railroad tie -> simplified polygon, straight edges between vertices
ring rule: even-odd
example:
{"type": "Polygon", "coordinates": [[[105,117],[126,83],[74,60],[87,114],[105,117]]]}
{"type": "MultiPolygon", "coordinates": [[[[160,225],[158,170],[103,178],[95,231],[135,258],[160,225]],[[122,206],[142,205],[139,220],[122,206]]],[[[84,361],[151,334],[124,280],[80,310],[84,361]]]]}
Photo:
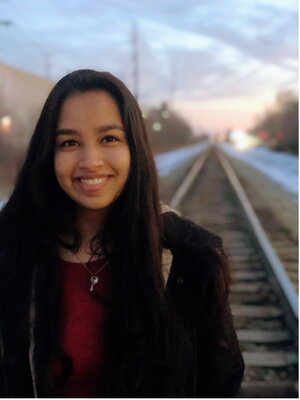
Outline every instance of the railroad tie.
{"type": "Polygon", "coordinates": [[[291,340],[291,336],[288,330],[277,330],[279,329],[271,330],[249,329],[241,329],[236,331],[238,338],[240,342],[265,343],[278,343],[285,342],[291,340]]]}
{"type": "Polygon", "coordinates": [[[234,263],[234,264],[230,262],[232,270],[232,271],[236,271],[249,270],[250,265],[251,267],[251,269],[254,270],[261,270],[262,268],[262,264],[259,262],[250,262],[252,263],[246,262],[242,262],[234,263]]]}
{"type": "Polygon", "coordinates": [[[267,285],[265,284],[254,282],[255,283],[249,282],[245,283],[233,283],[230,288],[231,292],[236,293],[238,292],[257,293],[267,288],[267,285]]]}
{"type": "Polygon", "coordinates": [[[246,254],[242,255],[230,255],[229,259],[231,263],[236,264],[234,263],[249,262],[255,262],[260,260],[259,255],[255,254],[249,255],[246,254]]]}
{"type": "Polygon", "coordinates": [[[231,307],[232,313],[235,318],[237,317],[266,318],[273,318],[280,317],[284,314],[280,308],[273,306],[253,306],[237,304],[232,304],[231,307]]]}
{"type": "Polygon", "coordinates": [[[265,278],[266,276],[265,272],[263,271],[234,271],[232,275],[233,275],[233,279],[234,281],[241,280],[250,281],[254,281],[265,278]]]}
{"type": "Polygon", "coordinates": [[[285,367],[293,365],[297,365],[298,359],[296,352],[286,351],[246,351],[242,352],[244,360],[246,367],[285,367]]]}
{"type": "Polygon", "coordinates": [[[270,381],[272,382],[264,381],[244,381],[241,389],[240,396],[250,398],[275,398],[273,397],[279,398],[298,397],[297,394],[298,390],[297,386],[297,382],[293,381],[270,381]]]}

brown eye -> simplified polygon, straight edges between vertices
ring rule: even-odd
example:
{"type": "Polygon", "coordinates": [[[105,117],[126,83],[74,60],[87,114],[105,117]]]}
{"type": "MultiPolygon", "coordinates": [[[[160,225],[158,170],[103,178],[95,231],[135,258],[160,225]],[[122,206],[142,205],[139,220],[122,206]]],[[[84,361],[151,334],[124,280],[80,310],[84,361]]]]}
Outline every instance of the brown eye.
{"type": "Polygon", "coordinates": [[[105,143],[113,142],[118,141],[120,140],[116,137],[112,135],[108,135],[106,136],[101,140],[105,143]]]}
{"type": "Polygon", "coordinates": [[[65,141],[64,141],[58,146],[63,147],[67,147],[74,146],[78,145],[78,142],[72,139],[70,139],[65,141]]]}

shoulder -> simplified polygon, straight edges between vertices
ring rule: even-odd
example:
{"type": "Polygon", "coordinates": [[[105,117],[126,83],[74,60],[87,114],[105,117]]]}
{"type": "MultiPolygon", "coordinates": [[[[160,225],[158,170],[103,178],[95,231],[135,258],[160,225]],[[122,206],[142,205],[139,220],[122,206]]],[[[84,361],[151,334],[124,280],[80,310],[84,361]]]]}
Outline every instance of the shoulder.
{"type": "Polygon", "coordinates": [[[208,231],[191,221],[178,215],[174,212],[165,212],[163,216],[164,242],[165,246],[171,250],[175,250],[179,248],[188,248],[192,250],[198,251],[205,248],[213,248],[217,250],[222,248],[222,241],[220,237],[208,231]]]}
{"type": "Polygon", "coordinates": [[[185,275],[189,275],[191,279],[200,277],[202,281],[214,276],[218,275],[219,271],[224,265],[224,261],[225,257],[222,245],[222,241],[220,237],[204,229],[190,220],[181,217],[177,214],[173,212],[165,212],[163,216],[164,242],[164,248],[169,249],[173,257],[172,268],[172,272],[181,273],[185,275]]]}

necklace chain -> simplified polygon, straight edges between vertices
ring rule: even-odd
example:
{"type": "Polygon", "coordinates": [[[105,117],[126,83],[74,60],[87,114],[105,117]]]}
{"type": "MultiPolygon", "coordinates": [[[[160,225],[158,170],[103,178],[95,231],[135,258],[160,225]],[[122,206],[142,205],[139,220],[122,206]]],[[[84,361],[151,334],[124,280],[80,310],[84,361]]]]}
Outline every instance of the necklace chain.
{"type": "MultiPolygon", "coordinates": [[[[109,261],[108,260],[95,272],[91,271],[89,267],[87,265],[92,259],[94,255],[93,253],[87,263],[85,263],[82,261],[77,253],[74,253],[82,265],[89,273],[91,275],[90,280],[91,282],[90,291],[92,291],[94,290],[94,286],[99,282],[99,277],[97,276],[107,265],[109,261]]],[[[103,259],[105,257],[102,250],[99,260],[103,259]]]]}

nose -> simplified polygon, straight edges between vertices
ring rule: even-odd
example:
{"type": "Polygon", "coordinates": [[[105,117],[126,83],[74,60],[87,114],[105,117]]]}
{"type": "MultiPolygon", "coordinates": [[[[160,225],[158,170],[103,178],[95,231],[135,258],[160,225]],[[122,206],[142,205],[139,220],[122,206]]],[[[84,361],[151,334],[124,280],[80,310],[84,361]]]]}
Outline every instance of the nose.
{"type": "Polygon", "coordinates": [[[81,168],[90,169],[94,169],[103,166],[105,162],[104,161],[104,155],[100,147],[98,146],[85,146],[82,150],[80,156],[79,165],[81,168]]]}

